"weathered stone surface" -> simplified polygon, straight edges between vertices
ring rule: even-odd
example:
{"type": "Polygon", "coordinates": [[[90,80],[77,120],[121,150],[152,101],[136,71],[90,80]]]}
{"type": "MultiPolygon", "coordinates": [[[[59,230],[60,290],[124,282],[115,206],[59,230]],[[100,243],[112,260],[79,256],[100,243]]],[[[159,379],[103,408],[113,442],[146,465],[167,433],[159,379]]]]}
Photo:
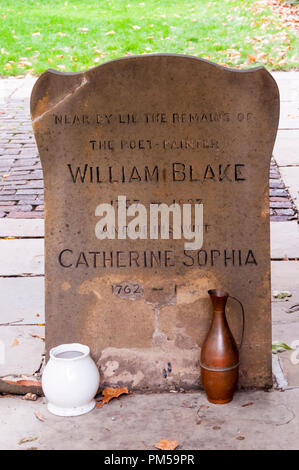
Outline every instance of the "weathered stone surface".
{"type": "MultiPolygon", "coordinates": [[[[212,318],[207,289],[217,287],[227,290],[243,302],[246,314],[245,344],[241,356],[241,386],[263,386],[271,383],[270,268],[268,185],[269,166],[278,122],[279,100],[277,86],[268,72],[262,68],[243,72],[228,69],[191,57],[163,55],[116,60],[79,74],[65,74],[49,71],[42,75],[34,87],[31,99],[31,113],[45,179],[46,297],[47,349],[60,343],[78,341],[88,344],[101,367],[103,381],[107,384],[126,384],[135,389],[168,389],[172,387],[197,388],[199,381],[199,351],[212,318]],[[119,195],[125,196],[129,205],[138,201],[148,209],[151,203],[203,204],[204,230],[202,248],[184,252],[186,239],[109,239],[99,240],[94,233],[99,219],[94,212],[100,203],[107,203],[116,208],[119,195]]],[[[240,309],[234,301],[229,301],[228,314],[233,333],[238,339],[241,331],[240,309]]]]}

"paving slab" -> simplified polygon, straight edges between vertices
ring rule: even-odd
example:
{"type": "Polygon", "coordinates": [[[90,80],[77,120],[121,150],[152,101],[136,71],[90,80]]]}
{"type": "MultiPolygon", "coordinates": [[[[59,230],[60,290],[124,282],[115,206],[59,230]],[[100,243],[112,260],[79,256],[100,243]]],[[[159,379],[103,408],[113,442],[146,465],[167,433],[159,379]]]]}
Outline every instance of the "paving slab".
{"type": "Polygon", "coordinates": [[[295,258],[299,258],[299,225],[295,219],[294,221],[280,222],[279,223],[273,222],[270,223],[271,239],[271,259],[295,258]]]}
{"type": "Polygon", "coordinates": [[[278,85],[280,94],[280,98],[281,102],[292,102],[296,101],[299,102],[299,73],[295,71],[291,72],[281,72],[273,72],[271,73],[278,85]]]}
{"type": "Polygon", "coordinates": [[[29,274],[44,274],[44,239],[0,239],[0,257],[1,261],[0,266],[0,276],[22,275],[29,274]]]}
{"type": "Polygon", "coordinates": [[[44,289],[44,276],[38,276],[36,277],[24,277],[0,278],[0,290],[1,308],[0,323],[9,323],[17,321],[18,325],[23,324],[32,324],[43,323],[45,322],[44,289]]]}
{"type": "Polygon", "coordinates": [[[292,290],[292,297],[284,300],[272,302],[271,306],[272,312],[272,322],[273,328],[278,323],[283,323],[289,325],[289,328],[292,329],[292,323],[299,323],[299,309],[291,309],[292,306],[297,305],[299,306],[299,290],[296,291],[292,290]]]}
{"type": "Polygon", "coordinates": [[[9,98],[13,92],[17,90],[18,86],[20,86],[20,80],[16,81],[17,80],[9,78],[7,79],[2,79],[0,82],[0,103],[5,103],[9,98]]]}
{"type": "Polygon", "coordinates": [[[0,326],[0,343],[2,353],[0,357],[0,377],[28,375],[32,375],[39,369],[44,351],[44,341],[38,337],[31,336],[34,335],[44,336],[44,326],[0,326]]]}
{"type": "MultiPolygon", "coordinates": [[[[298,213],[299,211],[299,162],[297,167],[282,167],[280,168],[280,172],[281,174],[286,187],[287,187],[292,199],[296,206],[298,213]]],[[[299,149],[299,145],[297,143],[297,149],[299,149]]]]}
{"type": "Polygon", "coordinates": [[[296,130],[279,130],[277,135],[273,152],[274,157],[279,167],[284,166],[293,166],[299,165],[299,132],[296,128],[296,130]]]}
{"type": "MultiPolygon", "coordinates": [[[[276,322],[273,326],[272,333],[273,337],[273,341],[281,341],[291,345],[292,342],[296,340],[299,342],[299,321],[294,321],[298,319],[298,312],[293,314],[288,314],[293,316],[293,322],[282,322],[284,321],[276,322]]],[[[282,354],[288,355],[290,351],[285,351],[287,352],[282,354]]],[[[297,367],[298,374],[299,376],[299,367],[297,367]]]]}
{"type": "Polygon", "coordinates": [[[287,102],[281,101],[280,106],[280,117],[278,129],[299,129],[299,101],[297,102],[287,102]]]}
{"type": "Polygon", "coordinates": [[[0,219],[0,237],[6,237],[10,236],[21,237],[44,237],[44,220],[40,219],[9,219],[3,218],[5,219],[0,219]]]}
{"type": "Polygon", "coordinates": [[[278,391],[266,393],[262,391],[236,393],[234,401],[224,406],[210,404],[203,393],[177,393],[141,395],[133,394],[112,401],[101,409],[96,409],[85,415],[69,418],[63,418],[52,415],[47,410],[44,397],[34,402],[25,401],[19,398],[0,398],[0,424],[1,428],[0,449],[25,450],[34,447],[39,450],[97,450],[155,450],[154,445],[161,439],[177,440],[180,445],[178,450],[201,450],[290,449],[299,449],[298,432],[299,390],[289,390],[283,393],[278,391]],[[19,444],[21,440],[30,437],[35,437],[36,441],[19,444]],[[36,411],[44,417],[44,422],[39,421],[35,416],[36,411]]]}
{"type": "MultiPolygon", "coordinates": [[[[271,290],[299,290],[299,262],[293,261],[271,261],[271,290]]],[[[281,225],[282,223],[277,224],[281,225]]]]}
{"type": "Polygon", "coordinates": [[[272,330],[273,341],[280,341],[287,344],[292,350],[288,350],[278,353],[280,365],[289,387],[299,387],[299,327],[298,312],[292,314],[292,322],[274,322],[272,330]]]}
{"type": "Polygon", "coordinates": [[[27,76],[21,81],[19,81],[20,85],[16,87],[11,96],[12,100],[30,100],[31,92],[34,85],[38,77],[27,76]]]}

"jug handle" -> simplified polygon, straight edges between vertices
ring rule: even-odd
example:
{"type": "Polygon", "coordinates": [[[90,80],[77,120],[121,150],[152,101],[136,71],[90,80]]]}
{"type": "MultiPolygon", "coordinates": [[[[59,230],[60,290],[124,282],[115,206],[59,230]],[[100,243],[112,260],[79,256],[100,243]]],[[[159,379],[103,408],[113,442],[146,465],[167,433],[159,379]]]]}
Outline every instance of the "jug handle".
{"type": "Polygon", "coordinates": [[[235,297],[234,297],[230,295],[229,294],[229,298],[236,300],[240,305],[241,306],[242,314],[242,332],[240,344],[239,349],[241,349],[243,344],[244,335],[245,325],[245,314],[243,305],[241,301],[235,297]]]}

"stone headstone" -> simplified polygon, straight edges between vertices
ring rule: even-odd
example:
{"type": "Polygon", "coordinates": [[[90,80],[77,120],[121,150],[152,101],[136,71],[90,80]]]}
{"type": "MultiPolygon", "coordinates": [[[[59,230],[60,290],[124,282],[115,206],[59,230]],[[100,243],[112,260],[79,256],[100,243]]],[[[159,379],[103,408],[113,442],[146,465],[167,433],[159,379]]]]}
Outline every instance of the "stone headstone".
{"type": "MultiPolygon", "coordinates": [[[[243,302],[246,318],[245,337],[241,355],[240,384],[244,386],[263,386],[271,384],[271,325],[268,172],[279,118],[279,95],[275,81],[263,67],[239,72],[192,57],[171,55],[152,55],[115,60],[81,73],[71,74],[48,70],[37,81],[31,97],[31,114],[44,174],[45,190],[46,349],[67,342],[79,342],[89,345],[93,356],[100,366],[103,385],[124,385],[141,390],[166,390],[176,387],[197,388],[200,382],[199,359],[201,345],[207,333],[211,319],[211,309],[207,289],[222,288],[243,302]],[[163,204],[173,207],[169,230],[166,219],[150,218],[150,205],[163,204]],[[191,219],[181,217],[185,206],[190,208],[191,219]],[[201,230],[200,215],[203,207],[203,225],[201,230]]],[[[227,305],[228,320],[235,338],[239,342],[242,328],[240,306],[232,298],[227,305]]]]}

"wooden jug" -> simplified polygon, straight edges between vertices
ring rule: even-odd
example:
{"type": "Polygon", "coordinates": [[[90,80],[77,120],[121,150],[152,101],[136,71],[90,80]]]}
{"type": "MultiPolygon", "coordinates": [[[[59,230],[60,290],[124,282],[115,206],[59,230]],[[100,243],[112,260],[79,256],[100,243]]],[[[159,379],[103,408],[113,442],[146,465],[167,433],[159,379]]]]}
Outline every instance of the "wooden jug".
{"type": "Polygon", "coordinates": [[[208,400],[213,403],[218,404],[223,404],[231,401],[237,386],[239,369],[239,351],[226,319],[225,310],[226,303],[229,297],[239,302],[242,309],[243,323],[240,347],[241,348],[243,340],[245,324],[245,318],[243,305],[239,300],[231,296],[226,292],[216,289],[208,291],[212,302],[214,311],[212,323],[209,331],[201,349],[201,358],[200,362],[202,382],[208,400]]]}

